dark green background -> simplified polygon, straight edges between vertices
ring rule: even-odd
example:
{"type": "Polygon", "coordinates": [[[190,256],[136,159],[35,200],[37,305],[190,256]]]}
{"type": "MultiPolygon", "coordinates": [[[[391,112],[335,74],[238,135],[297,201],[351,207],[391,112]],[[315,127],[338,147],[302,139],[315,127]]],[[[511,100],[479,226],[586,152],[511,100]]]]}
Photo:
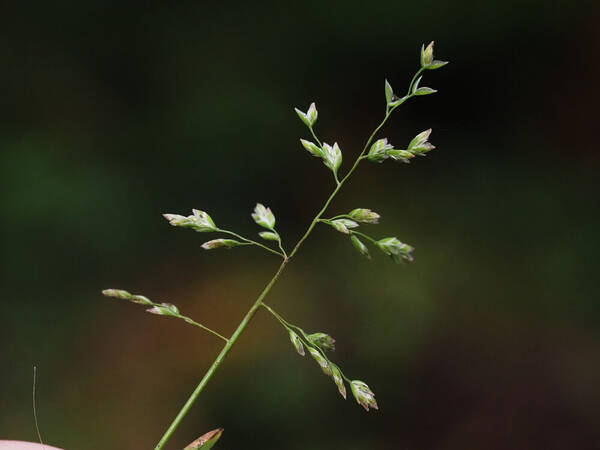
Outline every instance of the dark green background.
{"type": "Polygon", "coordinates": [[[218,449],[453,449],[592,449],[600,447],[600,305],[598,299],[599,214],[598,93],[599,15],[593,1],[483,1],[345,2],[14,2],[0,14],[0,193],[2,325],[0,329],[0,438],[36,440],[31,404],[32,365],[38,366],[38,416],[46,442],[69,449],[151,449],[219,350],[218,340],[180,322],[146,314],[139,307],[100,297],[100,289],[114,286],[173,303],[196,319],[229,334],[279,264],[276,258],[251,247],[207,253],[199,247],[207,236],[170,228],[159,213],[187,213],[192,207],[208,211],[218,224],[251,236],[258,231],[248,216],[257,200],[273,208],[286,245],[291,248],[333,187],[329,171],[297,143],[308,134],[291,109],[318,102],[318,133],[328,142],[338,141],[344,154],[343,173],[383,114],[383,79],[403,91],[417,66],[420,44],[436,39],[436,56],[452,61],[445,69],[427,73],[423,84],[439,89],[436,95],[410,101],[395,114],[382,135],[401,146],[429,126],[436,151],[412,164],[363,164],[332,206],[332,214],[364,206],[382,213],[382,224],[370,229],[378,237],[394,235],[416,247],[414,264],[399,267],[378,253],[371,262],[363,261],[342,235],[319,226],[267,300],[286,317],[310,331],[327,331],[337,339],[336,360],[349,376],[366,381],[374,389],[382,410],[367,414],[351,399],[344,402],[312,361],[296,356],[280,326],[261,311],[167,447],[178,449],[217,425],[227,429],[218,449]]]}

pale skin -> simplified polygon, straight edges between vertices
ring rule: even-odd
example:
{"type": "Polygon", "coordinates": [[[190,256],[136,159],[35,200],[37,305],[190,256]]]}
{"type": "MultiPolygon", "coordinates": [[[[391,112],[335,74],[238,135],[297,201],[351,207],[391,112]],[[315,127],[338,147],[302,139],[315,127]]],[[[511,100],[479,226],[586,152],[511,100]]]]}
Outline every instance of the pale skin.
{"type": "Polygon", "coordinates": [[[0,450],[61,450],[59,448],[43,444],[26,442],[20,441],[9,441],[5,440],[0,442],[0,450]]]}

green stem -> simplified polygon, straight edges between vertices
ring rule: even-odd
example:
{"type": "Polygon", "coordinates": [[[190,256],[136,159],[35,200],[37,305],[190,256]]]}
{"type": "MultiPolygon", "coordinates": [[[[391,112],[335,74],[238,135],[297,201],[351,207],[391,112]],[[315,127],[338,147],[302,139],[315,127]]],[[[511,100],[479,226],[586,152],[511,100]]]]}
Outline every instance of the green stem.
{"type": "Polygon", "coordinates": [[[186,322],[190,324],[198,327],[218,337],[226,342],[230,341],[228,339],[217,332],[199,323],[188,317],[181,315],[179,315],[175,317],[177,317],[182,319],[186,322]]]}
{"type": "Polygon", "coordinates": [[[306,334],[303,329],[297,326],[292,324],[284,319],[281,315],[268,305],[266,303],[262,302],[261,306],[268,310],[286,329],[293,329],[300,333],[302,338],[306,341],[305,343],[309,346],[313,347],[313,345],[306,334]]]}
{"type": "MultiPolygon", "coordinates": [[[[232,232],[224,230],[218,230],[259,246],[264,248],[283,257],[284,259],[278,270],[248,311],[236,329],[206,373],[198,385],[175,418],[156,446],[154,450],[161,450],[177,428],[184,417],[187,413],[231,349],[239,337],[250,322],[261,305],[263,300],[277,280],[290,260],[296,253],[312,231],[319,220],[343,185],[356,169],[367,149],[374,137],[384,125],[390,116],[394,108],[386,113],[385,117],[369,137],[362,151],[348,172],[337,185],[321,209],[317,214],[309,226],[307,230],[287,257],[280,253],[261,244],[242,237],[232,232]]],[[[311,133],[316,140],[320,143],[310,126],[311,133]]]]}
{"type": "Polygon", "coordinates": [[[275,311],[269,306],[265,303],[264,302],[260,305],[268,310],[284,327],[284,328],[289,329],[293,326],[284,319],[275,311]]]}
{"type": "Polygon", "coordinates": [[[360,236],[370,241],[374,244],[377,244],[377,240],[376,240],[369,236],[361,232],[356,231],[352,230],[349,230],[351,234],[355,234],[360,236]]]}
{"type": "MultiPolygon", "coordinates": [[[[181,319],[190,324],[198,327],[202,329],[227,342],[229,340],[217,332],[200,323],[196,322],[189,317],[185,316],[181,314],[176,314],[172,313],[167,316],[178,318],[176,319],[181,319]]],[[[164,304],[154,303],[153,302],[145,305],[152,306],[159,309],[164,307],[164,304]]]]}
{"type": "Polygon", "coordinates": [[[281,253],[265,245],[260,243],[244,237],[236,233],[227,230],[217,229],[215,231],[230,235],[247,242],[249,244],[255,245],[260,247],[285,259],[286,257],[285,252],[281,253]]]}
{"type": "Polygon", "coordinates": [[[424,68],[420,68],[413,77],[409,85],[408,91],[407,92],[407,96],[413,95],[412,94],[412,89],[415,82],[419,75],[425,70],[424,68]]]}
{"type": "Polygon", "coordinates": [[[353,219],[350,215],[346,214],[342,214],[333,217],[329,219],[324,219],[330,221],[331,221],[342,218],[347,218],[353,220],[353,219]]]}
{"type": "Polygon", "coordinates": [[[280,250],[283,255],[284,259],[288,256],[282,245],[281,238],[279,234],[279,233],[274,230],[272,231],[277,235],[278,239],[278,245],[280,250]]]}
{"type": "Polygon", "coordinates": [[[320,148],[321,147],[322,149],[322,144],[321,142],[316,135],[312,127],[313,126],[309,126],[309,129],[313,137],[317,142],[320,148]]]}
{"type": "Polygon", "coordinates": [[[261,306],[262,306],[270,312],[282,325],[286,329],[300,333],[300,337],[304,342],[307,346],[311,347],[316,348],[321,352],[322,352],[318,347],[312,344],[303,329],[286,321],[282,316],[269,306],[263,302],[261,306]]]}

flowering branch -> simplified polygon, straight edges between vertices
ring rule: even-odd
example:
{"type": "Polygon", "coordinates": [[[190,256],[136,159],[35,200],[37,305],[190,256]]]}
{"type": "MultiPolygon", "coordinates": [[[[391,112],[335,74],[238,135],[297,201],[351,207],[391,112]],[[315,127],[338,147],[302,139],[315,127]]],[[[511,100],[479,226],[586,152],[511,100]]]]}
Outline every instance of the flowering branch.
{"type": "Polygon", "coordinates": [[[191,215],[163,214],[172,226],[192,229],[197,232],[218,232],[237,239],[219,238],[205,242],[202,246],[205,250],[251,245],[257,246],[282,258],[279,268],[247,312],[231,336],[227,338],[181,314],[175,306],[167,303],[157,304],[142,296],[132,295],[126,291],[106,290],[105,295],[124,299],[150,306],[149,312],[180,318],[209,332],[225,341],[224,346],[157,445],[154,450],[161,450],[174,432],[260,307],[271,313],[287,332],[296,351],[303,356],[308,351],[326,375],[331,377],[345,400],[347,383],[356,401],[367,410],[378,408],[374,393],[364,382],[347,378],[339,367],[331,361],[327,353],[334,350],[334,339],[324,333],[307,334],[299,327],[290,323],[272,308],[264,303],[264,299],[317,224],[322,223],[349,237],[351,243],[361,255],[370,258],[369,250],[361,238],[374,246],[397,263],[412,261],[414,248],[395,237],[376,239],[356,229],[362,224],[378,224],[380,214],[365,208],[357,208],[346,214],[340,214],[328,219],[322,217],[344,184],[348,180],[362,160],[379,163],[389,159],[397,162],[408,163],[418,156],[424,156],[435,148],[429,141],[431,128],[416,135],[405,148],[395,148],[386,138],[374,139],[397,107],[413,97],[434,94],[436,89],[420,86],[423,72],[443,67],[448,62],[433,60],[433,42],[426,47],[422,45],[420,57],[420,68],[413,77],[404,96],[398,98],[389,82],[385,79],[384,88],[386,104],[385,116],[369,137],[347,173],[340,179],[339,172],[342,162],[342,151],[336,141],[331,145],[320,140],[313,129],[319,115],[315,103],[311,104],[306,112],[295,109],[299,118],[307,127],[314,141],[300,139],[301,145],[313,156],[322,160],[323,164],[331,171],[335,182],[335,187],[300,239],[289,254],[283,248],[281,237],[275,229],[275,216],[270,208],[258,203],[250,217],[263,229],[258,234],[262,240],[277,243],[277,249],[217,227],[211,217],[205,211],[193,210],[191,215]]]}

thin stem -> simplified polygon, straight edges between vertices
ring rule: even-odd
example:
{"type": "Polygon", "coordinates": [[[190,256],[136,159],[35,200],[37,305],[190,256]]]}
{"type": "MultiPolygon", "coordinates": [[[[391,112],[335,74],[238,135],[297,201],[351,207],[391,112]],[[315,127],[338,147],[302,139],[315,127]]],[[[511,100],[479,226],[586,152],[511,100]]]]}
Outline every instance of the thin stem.
{"type": "Polygon", "coordinates": [[[275,311],[269,306],[266,303],[262,302],[261,306],[268,310],[284,327],[284,328],[288,329],[292,327],[293,326],[284,319],[275,311]]]}
{"type": "Polygon", "coordinates": [[[339,372],[342,378],[349,384],[351,384],[352,380],[345,375],[341,369],[337,364],[333,363],[329,360],[328,359],[328,363],[331,365],[335,366],[339,372]]]}
{"type": "Polygon", "coordinates": [[[236,233],[227,230],[217,229],[215,231],[230,235],[247,242],[247,243],[258,246],[272,253],[276,254],[285,259],[286,257],[285,252],[281,253],[280,252],[260,243],[244,237],[236,233]]]}
{"type": "Polygon", "coordinates": [[[33,411],[35,426],[38,438],[41,445],[45,448],[41,435],[38,422],[36,406],[36,385],[37,371],[37,367],[33,365],[33,376],[32,399],[32,403],[33,411]]]}
{"type": "MultiPolygon", "coordinates": [[[[217,332],[200,323],[196,322],[192,319],[179,313],[170,312],[167,316],[178,318],[176,319],[181,319],[190,324],[198,327],[223,340],[227,342],[229,340],[217,332]]],[[[155,303],[151,303],[147,306],[152,306],[159,309],[164,308],[164,304],[155,303]]]]}
{"type": "Polygon", "coordinates": [[[412,89],[415,82],[419,75],[425,70],[424,68],[420,68],[413,77],[409,85],[408,91],[407,92],[407,96],[412,95],[412,89]]]}
{"type": "Polygon", "coordinates": [[[269,306],[263,302],[261,305],[269,311],[286,329],[291,330],[293,329],[300,333],[300,337],[304,342],[308,346],[318,348],[318,346],[313,345],[306,334],[303,329],[286,321],[282,316],[275,311],[269,306]]]}
{"type": "Polygon", "coordinates": [[[372,242],[372,243],[377,244],[377,240],[376,240],[369,236],[361,232],[355,231],[353,230],[349,230],[351,234],[355,234],[367,239],[372,242]]]}
{"type": "Polygon", "coordinates": [[[228,339],[217,332],[199,323],[188,317],[181,315],[179,315],[175,317],[177,317],[182,319],[186,322],[190,324],[198,327],[218,337],[226,342],[230,341],[228,339]]]}
{"type": "Polygon", "coordinates": [[[309,129],[313,137],[317,142],[320,148],[321,146],[322,148],[322,144],[321,142],[316,135],[312,127],[313,126],[309,126],[309,129]]]}
{"type": "Polygon", "coordinates": [[[279,248],[281,251],[283,255],[284,259],[287,258],[287,254],[282,245],[281,238],[279,234],[279,233],[274,230],[272,231],[277,235],[278,239],[277,241],[278,243],[279,248]]]}
{"type": "MultiPolygon", "coordinates": [[[[263,302],[261,306],[262,306],[266,309],[281,323],[283,327],[290,331],[293,329],[300,333],[299,338],[303,341],[306,346],[310,347],[315,348],[321,352],[319,353],[323,353],[319,347],[315,345],[311,342],[306,334],[303,329],[286,321],[282,316],[269,306],[263,302]]],[[[324,355],[325,359],[327,357],[324,355]]]]}
{"type": "MultiPolygon", "coordinates": [[[[293,257],[310,234],[319,220],[343,185],[354,172],[374,137],[384,125],[393,111],[394,107],[386,113],[384,118],[368,138],[362,151],[348,172],[337,185],[321,209],[317,214],[310,224],[307,230],[287,257],[280,253],[261,244],[242,237],[235,233],[224,230],[218,230],[259,246],[264,248],[285,258],[276,273],[263,290],[246,314],[232,335],[214,361],[196,388],[190,396],[165,433],[155,448],[155,450],[161,450],[179,425],[182,420],[194,403],[199,395],[212,377],[237,340],[254,316],[257,310],[261,305],[263,300],[278,279],[291,258],[293,257]]],[[[321,145],[311,127],[309,127],[311,132],[316,140],[321,145]]]]}
{"type": "Polygon", "coordinates": [[[325,219],[325,220],[332,221],[337,219],[344,218],[352,219],[352,217],[347,214],[342,214],[333,217],[329,219],[325,219]]]}

